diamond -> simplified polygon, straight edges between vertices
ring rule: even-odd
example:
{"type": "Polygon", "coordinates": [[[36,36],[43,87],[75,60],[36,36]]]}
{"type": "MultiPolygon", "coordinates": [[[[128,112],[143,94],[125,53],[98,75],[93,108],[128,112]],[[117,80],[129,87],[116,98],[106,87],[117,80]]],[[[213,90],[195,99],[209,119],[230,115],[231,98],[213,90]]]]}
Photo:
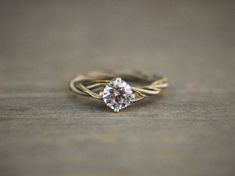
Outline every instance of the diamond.
{"type": "Polygon", "coordinates": [[[103,91],[103,100],[107,106],[114,110],[114,112],[117,112],[122,109],[125,108],[130,105],[131,101],[131,100],[134,96],[133,92],[130,85],[129,85],[124,81],[120,78],[116,78],[115,80],[110,83],[106,85],[103,91]]]}

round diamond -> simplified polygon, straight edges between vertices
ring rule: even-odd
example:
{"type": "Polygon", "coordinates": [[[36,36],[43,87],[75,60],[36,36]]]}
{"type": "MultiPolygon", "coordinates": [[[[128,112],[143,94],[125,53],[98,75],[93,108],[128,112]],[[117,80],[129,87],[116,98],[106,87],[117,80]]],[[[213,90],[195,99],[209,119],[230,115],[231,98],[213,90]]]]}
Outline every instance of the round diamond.
{"type": "Polygon", "coordinates": [[[130,105],[131,101],[131,100],[133,97],[133,92],[130,85],[129,85],[124,81],[120,78],[116,78],[115,80],[110,83],[106,85],[103,91],[103,100],[107,106],[114,110],[116,112],[130,105]]]}

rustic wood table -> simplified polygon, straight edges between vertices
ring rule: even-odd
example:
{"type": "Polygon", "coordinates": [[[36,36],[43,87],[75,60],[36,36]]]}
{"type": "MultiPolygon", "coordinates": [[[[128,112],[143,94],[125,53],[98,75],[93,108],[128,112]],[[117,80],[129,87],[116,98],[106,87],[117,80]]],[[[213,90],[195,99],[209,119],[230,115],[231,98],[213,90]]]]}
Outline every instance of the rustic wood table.
{"type": "Polygon", "coordinates": [[[0,164],[0,176],[141,176],[235,176],[235,25],[235,1],[150,1],[127,0],[115,1],[104,0],[74,1],[24,1],[0,1],[0,164]],[[90,71],[104,69],[137,69],[150,73],[159,73],[167,76],[170,81],[170,87],[164,95],[128,108],[118,113],[114,113],[102,104],[91,99],[72,95],[68,90],[67,82],[76,74],[90,71]]]}

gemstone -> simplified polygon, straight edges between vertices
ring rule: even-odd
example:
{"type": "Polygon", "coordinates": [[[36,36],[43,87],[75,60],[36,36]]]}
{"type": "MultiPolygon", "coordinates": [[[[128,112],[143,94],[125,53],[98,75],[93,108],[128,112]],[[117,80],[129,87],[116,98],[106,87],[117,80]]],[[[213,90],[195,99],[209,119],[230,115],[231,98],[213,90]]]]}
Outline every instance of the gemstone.
{"type": "Polygon", "coordinates": [[[102,94],[103,94],[103,100],[107,106],[114,110],[116,112],[117,112],[122,109],[125,108],[130,105],[132,97],[133,99],[134,97],[134,95],[130,85],[129,85],[124,81],[120,78],[116,78],[115,80],[105,86],[105,87],[102,94]]]}

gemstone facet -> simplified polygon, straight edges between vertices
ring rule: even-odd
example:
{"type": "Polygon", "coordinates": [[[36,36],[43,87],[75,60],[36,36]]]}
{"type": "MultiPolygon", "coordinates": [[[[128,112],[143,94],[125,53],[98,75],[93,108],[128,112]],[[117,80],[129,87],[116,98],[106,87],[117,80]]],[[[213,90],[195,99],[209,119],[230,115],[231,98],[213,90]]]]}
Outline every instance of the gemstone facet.
{"type": "Polygon", "coordinates": [[[105,86],[105,87],[102,94],[103,94],[103,100],[107,106],[114,110],[116,112],[130,105],[131,101],[131,100],[134,96],[133,92],[130,85],[129,85],[124,81],[120,78],[116,78],[115,80],[105,86]]]}

